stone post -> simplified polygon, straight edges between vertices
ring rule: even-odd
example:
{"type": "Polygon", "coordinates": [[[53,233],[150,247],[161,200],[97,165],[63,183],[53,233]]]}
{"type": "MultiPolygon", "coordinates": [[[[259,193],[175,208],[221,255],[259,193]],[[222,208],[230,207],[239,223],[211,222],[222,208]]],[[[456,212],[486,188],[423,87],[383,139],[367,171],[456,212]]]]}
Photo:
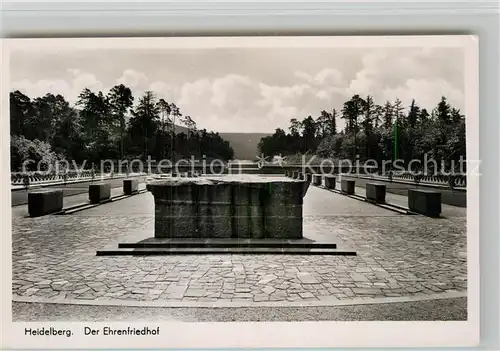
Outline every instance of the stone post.
{"type": "Polygon", "coordinates": [[[355,193],[355,181],[353,180],[342,179],[341,182],[341,192],[347,194],[351,195],[355,193]]]}
{"type": "Polygon", "coordinates": [[[337,177],[328,175],[326,176],[325,177],[325,187],[328,189],[335,189],[336,185],[336,178],[337,177]]]}
{"type": "Polygon", "coordinates": [[[321,186],[322,184],[322,175],[318,174],[314,174],[316,175],[313,175],[313,185],[317,186],[321,186]]]}
{"type": "Polygon", "coordinates": [[[377,203],[385,203],[386,191],[386,186],[383,184],[371,183],[367,183],[366,186],[366,199],[369,201],[377,203]]]}
{"type": "Polygon", "coordinates": [[[408,204],[409,210],[418,213],[431,217],[439,217],[442,209],[441,194],[440,192],[428,190],[420,189],[408,189],[408,204]]]}

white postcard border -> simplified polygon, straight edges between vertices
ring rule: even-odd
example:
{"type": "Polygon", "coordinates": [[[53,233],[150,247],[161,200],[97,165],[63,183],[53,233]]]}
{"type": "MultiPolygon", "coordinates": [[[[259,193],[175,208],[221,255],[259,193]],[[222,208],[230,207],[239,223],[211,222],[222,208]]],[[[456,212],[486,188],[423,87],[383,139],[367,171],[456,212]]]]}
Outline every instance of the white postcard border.
{"type": "MultiPolygon", "coordinates": [[[[191,323],[183,322],[141,323],[121,323],[12,322],[12,288],[12,257],[10,187],[2,187],[2,310],[2,343],[4,348],[128,348],[165,348],[292,347],[426,347],[446,346],[453,347],[478,345],[479,338],[479,176],[472,175],[468,178],[467,187],[468,321],[404,322],[292,322],[191,323]],[[106,325],[116,328],[148,326],[152,328],[160,327],[161,333],[156,337],[123,336],[113,337],[83,336],[83,327],[88,326],[96,329],[106,325]],[[40,326],[71,329],[76,334],[72,337],[30,337],[24,335],[24,327],[36,328],[40,326]]],[[[467,139],[467,159],[479,160],[478,70],[478,41],[476,36],[402,36],[372,37],[239,37],[167,38],[96,38],[74,39],[3,39],[2,44],[2,118],[0,123],[2,134],[1,143],[2,178],[5,184],[10,184],[9,153],[9,51],[13,49],[20,50],[91,50],[103,48],[133,48],[137,49],[167,47],[189,48],[236,47],[308,47],[331,46],[360,47],[418,46],[439,47],[463,47],[465,54],[465,83],[467,139]]]]}

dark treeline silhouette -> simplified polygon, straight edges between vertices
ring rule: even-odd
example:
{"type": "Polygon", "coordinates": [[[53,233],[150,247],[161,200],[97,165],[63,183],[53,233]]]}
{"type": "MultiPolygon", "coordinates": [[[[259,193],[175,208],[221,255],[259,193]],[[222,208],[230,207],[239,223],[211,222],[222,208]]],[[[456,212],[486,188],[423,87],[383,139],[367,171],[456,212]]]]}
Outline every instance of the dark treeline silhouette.
{"type": "Polygon", "coordinates": [[[134,98],[130,89],[123,85],[117,85],[106,94],[85,89],[81,93],[74,108],[62,95],[47,94],[43,97],[31,98],[18,91],[10,92],[11,156],[11,171],[20,170],[23,161],[27,159],[50,164],[58,160],[74,161],[79,165],[86,161],[87,166],[105,159],[117,160],[138,159],[146,160],[148,156],[157,160],[164,159],[177,160],[181,158],[199,158],[228,160],[233,158],[233,148],[217,133],[197,129],[196,122],[189,116],[183,116],[178,106],[156,97],[152,91],[146,91],[134,105],[134,98]],[[177,126],[178,123],[184,124],[185,128],[177,126]]]}
{"type": "Polygon", "coordinates": [[[334,109],[330,112],[323,110],[316,119],[310,116],[302,120],[291,119],[288,133],[278,128],[273,135],[261,139],[259,146],[260,152],[267,156],[308,154],[336,160],[345,159],[356,160],[356,154],[361,162],[369,159],[376,160],[379,165],[382,161],[400,159],[406,167],[412,159],[424,162],[424,155],[437,161],[440,168],[443,161],[447,172],[454,163],[455,169],[460,166],[460,156],[465,160],[465,116],[457,109],[450,106],[444,96],[430,113],[424,108],[420,108],[414,100],[407,109],[398,98],[394,103],[387,101],[383,106],[375,104],[371,96],[363,98],[355,94],[350,100],[345,102],[341,111],[334,109]],[[338,114],[345,120],[345,130],[337,131],[336,118],[338,114]]]}

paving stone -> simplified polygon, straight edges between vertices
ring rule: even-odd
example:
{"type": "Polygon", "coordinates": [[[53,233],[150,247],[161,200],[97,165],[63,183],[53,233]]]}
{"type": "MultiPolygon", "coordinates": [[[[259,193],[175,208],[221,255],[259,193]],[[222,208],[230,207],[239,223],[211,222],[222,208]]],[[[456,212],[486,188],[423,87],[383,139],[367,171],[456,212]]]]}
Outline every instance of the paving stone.
{"type": "Polygon", "coordinates": [[[250,293],[251,291],[251,289],[249,288],[236,288],[235,291],[235,293],[250,293]]]}
{"type": "Polygon", "coordinates": [[[50,280],[42,280],[34,283],[35,286],[44,285],[50,285],[52,281],[50,280]]]}
{"type": "Polygon", "coordinates": [[[256,294],[255,296],[254,294],[253,300],[256,302],[267,301],[269,300],[269,296],[264,294],[256,294]]]}
{"type": "Polygon", "coordinates": [[[181,279],[180,278],[179,276],[168,276],[166,277],[158,279],[161,281],[162,280],[169,282],[177,282],[181,279]]]}
{"type": "Polygon", "coordinates": [[[291,286],[288,284],[281,284],[279,285],[275,285],[275,288],[281,290],[286,290],[291,286]]]}
{"type": "Polygon", "coordinates": [[[151,289],[149,290],[148,291],[148,295],[159,295],[163,293],[165,291],[163,290],[151,289]]]}
{"type": "Polygon", "coordinates": [[[304,272],[298,272],[297,274],[297,278],[299,279],[302,284],[312,284],[319,283],[315,277],[308,273],[304,272]]]}
{"type": "Polygon", "coordinates": [[[153,275],[149,275],[145,277],[144,277],[143,281],[156,281],[158,278],[158,276],[153,275]]]}
{"type": "Polygon", "coordinates": [[[352,276],[353,281],[358,282],[362,282],[369,281],[369,279],[363,274],[354,273],[350,275],[352,276]]]}
{"type": "Polygon", "coordinates": [[[201,289],[187,289],[185,293],[184,294],[185,297],[201,297],[205,296],[205,291],[201,289]]]}
{"type": "Polygon", "coordinates": [[[234,294],[234,298],[253,298],[253,295],[250,293],[239,293],[237,292],[234,294]]]}
{"type": "Polygon", "coordinates": [[[269,301],[283,301],[287,300],[287,297],[285,296],[278,296],[270,295],[269,297],[269,301]]]}
{"type": "Polygon", "coordinates": [[[83,288],[76,290],[73,291],[74,294],[80,294],[84,293],[92,288],[88,287],[83,287],[83,288]]]}
{"type": "Polygon", "coordinates": [[[273,293],[277,290],[275,288],[268,286],[267,286],[263,288],[262,287],[261,291],[268,295],[273,293]]]}
{"type": "Polygon", "coordinates": [[[133,289],[131,292],[134,294],[147,295],[149,291],[149,289],[144,288],[141,288],[137,289],[133,289]]]}
{"type": "Polygon", "coordinates": [[[86,284],[88,285],[87,286],[95,290],[97,290],[104,287],[104,288],[108,288],[107,287],[104,283],[100,282],[90,282],[86,284]]]}
{"type": "Polygon", "coordinates": [[[355,268],[355,272],[358,273],[369,273],[373,272],[372,269],[365,267],[358,267],[360,268],[355,268]]]}
{"type": "Polygon", "coordinates": [[[327,290],[326,289],[324,290],[318,290],[317,292],[317,296],[328,296],[332,294],[327,290]]]}
{"type": "Polygon", "coordinates": [[[355,296],[355,294],[351,288],[339,288],[339,289],[342,293],[343,294],[347,296],[351,297],[355,296]]]}
{"type": "Polygon", "coordinates": [[[315,298],[315,295],[310,292],[306,292],[302,293],[299,293],[299,296],[303,299],[311,298],[315,298]]]}

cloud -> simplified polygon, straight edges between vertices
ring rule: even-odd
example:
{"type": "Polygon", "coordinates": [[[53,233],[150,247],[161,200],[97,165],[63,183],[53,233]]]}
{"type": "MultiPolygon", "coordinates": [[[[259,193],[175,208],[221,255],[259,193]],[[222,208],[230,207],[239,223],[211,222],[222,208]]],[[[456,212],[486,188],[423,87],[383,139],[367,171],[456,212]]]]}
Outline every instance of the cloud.
{"type": "Polygon", "coordinates": [[[398,97],[402,101],[405,106],[409,106],[415,97],[417,104],[430,110],[438,104],[442,96],[445,96],[450,104],[455,107],[460,109],[464,109],[464,95],[462,91],[453,86],[448,82],[442,79],[408,79],[403,85],[393,88],[384,89],[382,95],[387,100],[394,100],[394,97],[398,97]]]}
{"type": "Polygon", "coordinates": [[[343,74],[338,70],[334,68],[324,68],[318,72],[314,75],[309,74],[305,72],[299,71],[294,72],[294,76],[307,82],[314,85],[335,86],[343,86],[345,83],[343,74]]]}
{"type": "Polygon", "coordinates": [[[148,79],[146,75],[144,73],[140,72],[131,69],[128,69],[124,70],[123,74],[117,81],[118,84],[123,84],[131,88],[134,88],[142,84],[143,84],[147,83],[148,79]]]}
{"type": "Polygon", "coordinates": [[[78,72],[74,77],[72,81],[72,88],[75,93],[80,92],[84,89],[87,88],[93,91],[103,90],[103,84],[96,77],[96,76],[90,73],[78,72]]]}
{"type": "Polygon", "coordinates": [[[362,68],[356,73],[354,78],[349,83],[347,90],[349,96],[357,94],[364,96],[371,95],[377,103],[382,104],[387,100],[392,101],[398,98],[408,105],[414,97],[422,107],[429,109],[434,108],[442,96],[446,96],[450,102],[459,108],[464,108],[464,99],[463,86],[461,79],[444,79],[444,77],[460,77],[463,73],[463,66],[457,64],[462,58],[454,51],[437,51],[433,49],[425,48],[411,49],[403,50],[399,49],[397,54],[392,53],[386,49],[373,50],[365,55],[362,59],[362,68]]]}
{"type": "MultiPolygon", "coordinates": [[[[171,71],[153,66],[159,61],[157,55],[146,61],[142,55],[139,64],[131,58],[125,66],[113,70],[105,69],[90,58],[77,68],[72,60],[65,66],[74,68],[54,68],[51,73],[38,74],[34,64],[21,66],[18,70],[17,81],[11,84],[13,88],[21,90],[31,97],[41,96],[49,92],[61,94],[73,103],[84,88],[107,93],[114,84],[123,84],[131,88],[136,100],[147,90],[152,90],[158,97],[177,104],[184,115],[189,115],[203,128],[220,131],[269,132],[278,127],[287,129],[291,118],[303,119],[309,115],[316,118],[323,109],[330,111],[334,108],[341,111],[343,103],[356,93],[364,97],[370,94],[379,105],[388,100],[393,101],[399,97],[407,107],[413,97],[421,107],[432,109],[442,96],[446,96],[453,106],[464,109],[463,54],[458,48],[390,48],[370,49],[366,48],[353,51],[336,49],[306,56],[297,51],[294,55],[284,56],[282,52],[274,56],[266,56],[266,67],[262,68],[262,51],[256,57],[247,51],[243,62],[239,54],[224,56],[225,61],[204,59],[202,64],[190,64],[189,69],[182,69],[186,57],[181,55],[167,66],[179,71],[171,71]]],[[[344,124],[340,119],[336,122],[339,128],[344,124]]]]}
{"type": "MultiPolygon", "coordinates": [[[[440,63],[433,63],[436,56],[444,63],[451,53],[436,55],[433,49],[410,48],[395,52],[385,49],[369,50],[360,60],[361,65],[349,77],[334,67],[323,67],[315,71],[306,72],[299,70],[294,71],[295,83],[287,85],[267,84],[264,80],[236,74],[231,74],[211,79],[205,78],[183,84],[179,101],[181,108],[207,127],[223,131],[269,131],[278,127],[286,129],[291,118],[303,119],[309,115],[316,118],[321,110],[342,109],[343,103],[353,95],[372,96],[376,103],[383,104],[386,100],[393,101],[398,98],[408,107],[414,97],[420,106],[430,110],[436,106],[442,96],[446,96],[451,104],[459,108],[463,108],[464,95],[463,87],[444,77],[441,72],[444,66],[440,63]]],[[[455,62],[448,73],[460,71],[459,66],[455,62]]],[[[339,114],[337,124],[340,129],[344,123],[339,114]]]]}
{"type": "Polygon", "coordinates": [[[341,101],[344,97],[336,89],[325,87],[331,81],[331,77],[339,78],[337,74],[322,70],[322,75],[312,77],[313,84],[300,83],[288,86],[284,85],[269,85],[247,76],[232,74],[211,79],[205,78],[183,84],[178,102],[179,106],[184,113],[192,116],[202,128],[213,129],[220,131],[269,131],[279,127],[286,129],[291,118],[301,119],[310,115],[317,117],[322,109],[331,109],[332,105],[341,101]]]}
{"type": "Polygon", "coordinates": [[[255,130],[256,125],[261,123],[262,106],[259,103],[261,98],[259,88],[259,83],[245,76],[233,74],[211,79],[204,78],[194,81],[184,83],[181,88],[178,104],[185,115],[189,115],[197,121],[200,127],[212,130],[222,131],[255,130]]]}
{"type": "Polygon", "coordinates": [[[33,98],[44,96],[48,93],[59,94],[63,96],[72,104],[76,103],[79,95],[86,87],[94,91],[103,90],[103,84],[97,79],[95,75],[75,69],[67,69],[68,73],[70,73],[71,78],[66,80],[62,79],[44,79],[36,81],[32,81],[28,79],[24,79],[13,83],[11,85],[12,90],[18,90],[33,98]]]}
{"type": "Polygon", "coordinates": [[[256,104],[261,97],[259,86],[259,82],[245,76],[232,74],[213,80],[212,87],[212,93],[211,104],[219,109],[223,109],[228,113],[241,113],[246,114],[250,112],[249,109],[255,107],[256,104]]]}
{"type": "Polygon", "coordinates": [[[315,81],[319,83],[318,84],[322,85],[331,86],[335,86],[342,85],[344,82],[342,73],[336,69],[328,68],[321,70],[315,77],[315,81]]]}
{"type": "MultiPolygon", "coordinates": [[[[162,98],[169,102],[177,101],[179,96],[178,89],[175,85],[168,84],[162,81],[156,81],[152,83],[149,86],[148,90],[149,90],[155,93],[155,94],[158,98],[162,98]]],[[[139,91],[138,94],[144,93],[139,91]]]]}
{"type": "Polygon", "coordinates": [[[211,99],[212,91],[212,86],[211,82],[207,79],[202,79],[192,82],[188,82],[183,85],[181,89],[181,93],[179,101],[179,104],[188,105],[193,104],[197,102],[205,104],[209,104],[211,99]]]}

